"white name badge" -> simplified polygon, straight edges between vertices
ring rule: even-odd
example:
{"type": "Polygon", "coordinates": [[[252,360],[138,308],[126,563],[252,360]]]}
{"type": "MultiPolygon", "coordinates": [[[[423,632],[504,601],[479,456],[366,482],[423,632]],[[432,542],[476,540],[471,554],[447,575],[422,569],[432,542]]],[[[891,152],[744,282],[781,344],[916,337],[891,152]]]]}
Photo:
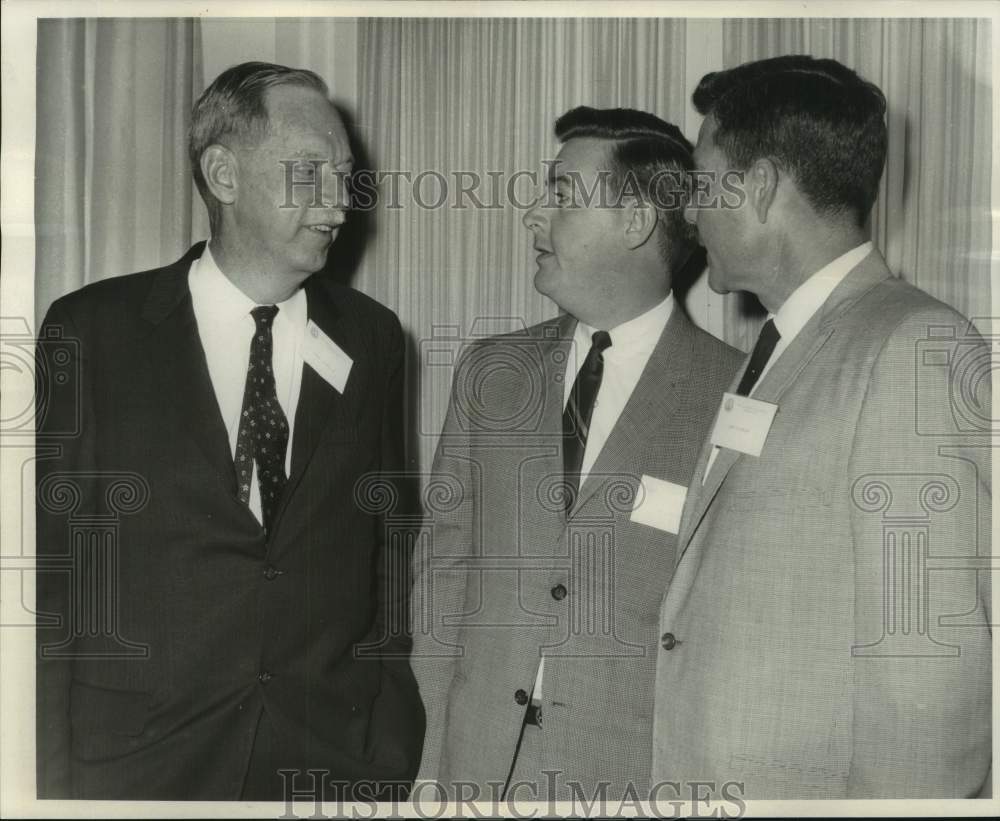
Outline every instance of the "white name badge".
{"type": "Polygon", "coordinates": [[[778,405],[726,392],[724,396],[710,441],[714,445],[730,449],[756,457],[760,455],[770,430],[778,405]]]}
{"type": "Polygon", "coordinates": [[[303,358],[319,375],[339,392],[343,394],[353,363],[352,359],[311,320],[309,320],[303,345],[303,358]]]}
{"type": "Polygon", "coordinates": [[[637,495],[636,501],[630,516],[631,521],[658,529],[675,535],[678,533],[684,504],[688,489],[681,485],[647,475],[642,475],[640,482],[643,491],[637,495]]]}

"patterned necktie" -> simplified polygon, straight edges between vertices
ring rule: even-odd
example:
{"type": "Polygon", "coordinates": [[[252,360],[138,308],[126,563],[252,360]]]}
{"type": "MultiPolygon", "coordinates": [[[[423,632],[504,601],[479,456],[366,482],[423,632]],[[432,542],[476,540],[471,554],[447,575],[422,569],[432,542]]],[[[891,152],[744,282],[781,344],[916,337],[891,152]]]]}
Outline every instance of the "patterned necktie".
{"type": "Polygon", "coordinates": [[[749,363],[736,391],[737,395],[748,396],[755,385],[772,354],[777,343],[780,339],[780,334],[772,320],[768,320],[763,326],[751,355],[749,363]]]}
{"type": "Polygon", "coordinates": [[[269,534],[286,481],[285,459],[289,435],[288,422],[277,398],[273,366],[272,323],[279,309],[275,305],[255,307],[251,312],[257,326],[251,344],[244,396],[237,439],[236,456],[240,502],[249,504],[253,466],[256,462],[265,534],[269,534]]]}
{"type": "Polygon", "coordinates": [[[612,345],[610,335],[605,331],[596,331],[592,337],[592,345],[573,385],[563,416],[563,443],[564,477],[567,486],[566,499],[566,511],[571,510],[579,488],[580,475],[593,409],[603,376],[603,351],[612,345]]]}

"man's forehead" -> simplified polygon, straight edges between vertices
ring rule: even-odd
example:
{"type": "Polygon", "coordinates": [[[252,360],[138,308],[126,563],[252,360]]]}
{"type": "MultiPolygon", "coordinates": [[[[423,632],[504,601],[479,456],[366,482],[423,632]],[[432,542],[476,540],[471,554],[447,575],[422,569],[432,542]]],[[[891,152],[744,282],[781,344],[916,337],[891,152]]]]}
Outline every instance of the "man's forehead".
{"type": "Polygon", "coordinates": [[[612,167],[610,150],[614,143],[610,140],[587,137],[577,137],[569,140],[563,145],[549,168],[549,179],[557,178],[571,172],[583,174],[594,174],[602,170],[610,171],[612,167]]]}
{"type": "Polygon", "coordinates": [[[266,92],[265,101],[269,117],[273,121],[283,121],[291,125],[311,127],[330,136],[335,136],[344,132],[344,126],[335,105],[318,90],[307,87],[284,85],[271,88],[266,92]]]}

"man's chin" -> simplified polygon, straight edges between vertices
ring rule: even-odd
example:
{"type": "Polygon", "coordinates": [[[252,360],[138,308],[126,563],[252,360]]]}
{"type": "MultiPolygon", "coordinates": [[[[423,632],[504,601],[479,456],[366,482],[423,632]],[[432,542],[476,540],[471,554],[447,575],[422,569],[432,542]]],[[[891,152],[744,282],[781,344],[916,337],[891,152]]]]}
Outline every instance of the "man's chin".
{"type": "Polygon", "coordinates": [[[534,275],[533,283],[537,292],[551,299],[553,298],[553,291],[557,289],[558,281],[558,272],[552,270],[543,262],[537,264],[536,271],[534,275]]]}
{"type": "Polygon", "coordinates": [[[720,282],[720,277],[717,275],[713,275],[712,269],[709,267],[708,276],[708,284],[711,290],[716,293],[722,295],[730,293],[731,289],[725,286],[724,283],[720,282]]]}

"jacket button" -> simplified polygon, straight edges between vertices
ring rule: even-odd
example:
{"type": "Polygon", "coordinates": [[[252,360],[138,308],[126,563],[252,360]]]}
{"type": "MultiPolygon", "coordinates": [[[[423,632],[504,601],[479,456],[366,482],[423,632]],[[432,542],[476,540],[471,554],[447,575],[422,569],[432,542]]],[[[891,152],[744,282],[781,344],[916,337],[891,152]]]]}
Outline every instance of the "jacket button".
{"type": "Polygon", "coordinates": [[[267,671],[263,671],[258,675],[258,679],[261,684],[266,684],[274,677],[271,673],[267,671]]]}
{"type": "Polygon", "coordinates": [[[523,706],[527,703],[529,698],[527,692],[523,689],[518,689],[514,695],[514,699],[517,704],[523,706]]]}
{"type": "Polygon", "coordinates": [[[552,588],[550,592],[553,599],[557,601],[563,600],[566,596],[568,591],[566,587],[562,584],[558,584],[552,588]]]}
{"type": "Polygon", "coordinates": [[[664,650],[672,650],[678,643],[673,633],[667,632],[661,636],[661,645],[664,650]]]}
{"type": "Polygon", "coordinates": [[[264,577],[268,580],[272,580],[276,578],[281,573],[274,566],[268,565],[264,572],[264,577]]]}

